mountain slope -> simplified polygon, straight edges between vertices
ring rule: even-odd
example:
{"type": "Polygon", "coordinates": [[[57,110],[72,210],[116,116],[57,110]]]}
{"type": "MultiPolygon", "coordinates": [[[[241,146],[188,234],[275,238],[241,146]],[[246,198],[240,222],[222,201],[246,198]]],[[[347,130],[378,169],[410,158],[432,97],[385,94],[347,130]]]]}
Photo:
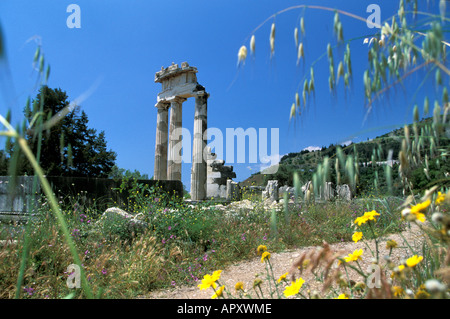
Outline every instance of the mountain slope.
{"type": "Polygon", "coordinates": [[[401,195],[402,183],[398,173],[399,161],[399,154],[402,148],[402,144],[408,142],[408,152],[418,151],[422,159],[427,158],[429,179],[424,172],[424,166],[419,163],[410,167],[408,179],[412,182],[415,189],[419,190],[428,187],[436,179],[443,179],[446,172],[450,172],[450,166],[445,156],[441,155],[449,149],[449,133],[442,124],[434,124],[433,118],[427,118],[416,123],[392,131],[368,141],[346,145],[331,145],[316,151],[303,150],[296,153],[290,153],[282,157],[279,164],[279,169],[276,174],[266,175],[260,172],[253,175],[240,183],[241,187],[253,185],[262,186],[266,185],[268,180],[277,179],[280,185],[293,185],[293,173],[297,172],[302,183],[312,180],[314,174],[325,158],[329,158],[329,166],[327,180],[336,183],[339,175],[339,183],[350,183],[350,178],[343,168],[344,158],[351,157],[355,165],[355,172],[357,176],[356,193],[370,193],[375,190],[379,193],[388,193],[388,177],[392,182],[391,189],[395,195],[401,195]],[[339,170],[335,171],[336,158],[341,158],[339,170]],[[405,127],[406,127],[408,137],[405,142],[405,127]]]}

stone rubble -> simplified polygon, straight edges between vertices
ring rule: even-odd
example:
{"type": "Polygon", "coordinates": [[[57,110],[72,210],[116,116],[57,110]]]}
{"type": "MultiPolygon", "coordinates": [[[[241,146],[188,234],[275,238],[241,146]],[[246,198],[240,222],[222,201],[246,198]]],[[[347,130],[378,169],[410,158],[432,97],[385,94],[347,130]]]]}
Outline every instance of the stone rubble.
{"type": "Polygon", "coordinates": [[[147,228],[148,224],[140,219],[143,215],[142,213],[135,215],[130,214],[122,209],[115,207],[111,207],[104,212],[101,217],[97,222],[98,225],[104,225],[105,222],[110,221],[115,222],[120,217],[122,221],[126,221],[126,230],[130,233],[137,233],[147,228]]]}
{"type": "Polygon", "coordinates": [[[238,187],[237,183],[234,182],[229,186],[233,188],[228,189],[228,181],[236,178],[236,174],[233,170],[233,166],[226,166],[224,160],[218,159],[216,154],[211,152],[211,148],[208,146],[206,150],[207,154],[207,198],[219,198],[231,200],[240,200],[240,191],[238,187]]]}

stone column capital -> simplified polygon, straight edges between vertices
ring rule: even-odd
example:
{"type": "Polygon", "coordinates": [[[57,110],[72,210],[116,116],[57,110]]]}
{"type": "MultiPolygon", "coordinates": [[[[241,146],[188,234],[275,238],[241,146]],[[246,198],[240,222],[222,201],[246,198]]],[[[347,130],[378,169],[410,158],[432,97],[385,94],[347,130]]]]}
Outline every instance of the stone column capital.
{"type": "Polygon", "coordinates": [[[158,101],[155,105],[156,108],[161,109],[168,109],[170,107],[170,103],[166,101],[158,101]]]}
{"type": "Polygon", "coordinates": [[[180,104],[186,101],[187,99],[182,97],[176,96],[175,97],[165,100],[171,104],[172,103],[178,103],[180,104]]]}
{"type": "Polygon", "coordinates": [[[205,91],[197,91],[195,95],[197,97],[201,97],[205,96],[207,98],[211,97],[210,96],[210,94],[205,91]]]}

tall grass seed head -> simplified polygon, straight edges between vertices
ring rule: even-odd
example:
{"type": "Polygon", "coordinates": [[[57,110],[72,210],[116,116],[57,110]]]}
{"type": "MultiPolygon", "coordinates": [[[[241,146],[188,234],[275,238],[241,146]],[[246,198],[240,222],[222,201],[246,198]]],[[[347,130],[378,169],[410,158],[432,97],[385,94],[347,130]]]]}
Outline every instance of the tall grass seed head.
{"type": "Polygon", "coordinates": [[[432,215],[432,221],[436,223],[439,223],[443,221],[444,217],[444,216],[441,212],[437,212],[432,215]]]}
{"type": "Polygon", "coordinates": [[[298,61],[302,58],[304,58],[304,47],[303,42],[301,42],[298,47],[297,57],[298,61]]]}
{"type": "Polygon", "coordinates": [[[275,27],[275,23],[272,23],[271,27],[270,40],[271,55],[275,54],[274,53],[275,36],[275,32],[276,28],[275,27]]]}
{"type": "Polygon", "coordinates": [[[429,292],[435,294],[433,293],[438,293],[447,291],[447,286],[443,283],[435,279],[430,279],[425,282],[425,289],[429,292]]]}
{"type": "Polygon", "coordinates": [[[298,30],[297,26],[294,30],[294,34],[295,46],[298,47],[298,30]]]}
{"type": "Polygon", "coordinates": [[[244,44],[243,46],[241,46],[238,52],[238,64],[240,64],[244,62],[247,56],[247,48],[244,44]]]}
{"type": "Polygon", "coordinates": [[[411,209],[409,208],[404,208],[401,213],[403,219],[406,219],[408,215],[412,214],[411,213],[411,209]]]}
{"type": "Polygon", "coordinates": [[[255,54],[255,35],[252,35],[250,42],[250,50],[253,55],[255,54]]]}

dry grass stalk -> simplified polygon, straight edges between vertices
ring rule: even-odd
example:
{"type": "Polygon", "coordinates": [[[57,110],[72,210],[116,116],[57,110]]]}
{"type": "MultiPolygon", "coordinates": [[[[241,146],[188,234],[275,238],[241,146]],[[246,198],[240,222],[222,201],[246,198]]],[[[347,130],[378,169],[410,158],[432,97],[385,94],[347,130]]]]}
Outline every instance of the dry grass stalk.
{"type": "Polygon", "coordinates": [[[339,256],[343,256],[341,252],[333,252],[330,247],[328,243],[324,242],[322,246],[304,253],[294,262],[288,272],[291,274],[291,282],[296,280],[295,274],[297,270],[302,274],[304,270],[308,271],[315,275],[316,275],[315,270],[322,264],[324,265],[323,269],[324,289],[325,291],[335,281],[338,276],[340,271],[338,266],[336,267],[329,277],[330,272],[333,268],[332,267],[335,263],[339,256]]]}

